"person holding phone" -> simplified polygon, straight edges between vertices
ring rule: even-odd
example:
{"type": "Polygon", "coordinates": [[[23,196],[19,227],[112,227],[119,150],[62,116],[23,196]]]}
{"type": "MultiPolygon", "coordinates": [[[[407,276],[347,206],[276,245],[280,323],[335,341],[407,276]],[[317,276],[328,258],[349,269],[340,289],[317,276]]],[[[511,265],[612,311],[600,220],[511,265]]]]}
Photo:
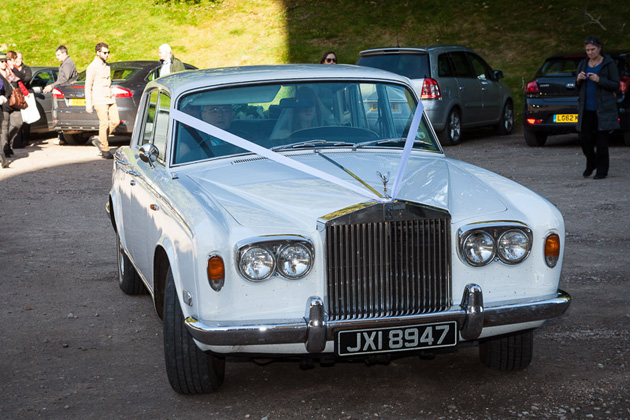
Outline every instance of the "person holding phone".
{"type": "Polygon", "coordinates": [[[620,128],[616,103],[616,92],[620,86],[620,80],[618,70],[614,61],[611,57],[603,53],[603,44],[597,36],[589,36],[583,41],[587,57],[578,64],[576,83],[579,88],[577,129],[579,133],[583,152],[586,157],[586,168],[583,173],[583,177],[590,177],[592,173],[596,171],[593,179],[603,179],[607,177],[609,168],[609,157],[608,144],[611,130],[612,131],[620,128]]]}

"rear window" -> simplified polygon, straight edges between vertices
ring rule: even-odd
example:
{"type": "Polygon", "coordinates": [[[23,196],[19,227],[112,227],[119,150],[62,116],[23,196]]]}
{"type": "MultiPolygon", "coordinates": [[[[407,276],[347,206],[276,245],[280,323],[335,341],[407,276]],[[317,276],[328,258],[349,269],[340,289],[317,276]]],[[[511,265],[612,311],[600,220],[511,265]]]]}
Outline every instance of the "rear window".
{"type": "MultiPolygon", "coordinates": [[[[111,75],[112,80],[116,80],[120,81],[122,80],[126,80],[130,78],[139,71],[141,70],[141,68],[133,67],[118,67],[111,65],[111,75]]],[[[86,81],[86,71],[82,71],[79,75],[77,81],[86,81]]]]}
{"type": "Polygon", "coordinates": [[[578,65],[583,58],[584,57],[560,57],[546,60],[538,73],[538,77],[543,76],[570,76],[577,75],[577,69],[578,65]]]}
{"type": "Polygon", "coordinates": [[[379,55],[361,56],[357,64],[359,65],[387,70],[407,77],[413,79],[417,79],[431,77],[428,54],[386,54],[384,55],[379,55]]]}

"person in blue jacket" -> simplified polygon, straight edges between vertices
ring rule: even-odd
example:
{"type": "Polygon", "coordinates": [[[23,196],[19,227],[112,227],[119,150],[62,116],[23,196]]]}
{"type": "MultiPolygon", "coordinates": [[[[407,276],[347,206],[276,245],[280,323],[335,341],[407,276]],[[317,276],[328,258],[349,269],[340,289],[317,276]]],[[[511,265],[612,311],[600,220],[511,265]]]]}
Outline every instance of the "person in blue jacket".
{"type": "Polygon", "coordinates": [[[609,155],[608,144],[611,130],[612,131],[620,128],[616,103],[616,93],[620,86],[620,78],[616,64],[610,56],[603,53],[603,44],[597,36],[589,36],[584,40],[584,45],[587,56],[578,66],[576,82],[579,90],[578,107],[578,118],[577,129],[579,133],[583,152],[586,157],[586,168],[583,173],[583,177],[590,177],[592,173],[596,171],[593,179],[603,179],[607,177],[609,168],[609,155]]]}

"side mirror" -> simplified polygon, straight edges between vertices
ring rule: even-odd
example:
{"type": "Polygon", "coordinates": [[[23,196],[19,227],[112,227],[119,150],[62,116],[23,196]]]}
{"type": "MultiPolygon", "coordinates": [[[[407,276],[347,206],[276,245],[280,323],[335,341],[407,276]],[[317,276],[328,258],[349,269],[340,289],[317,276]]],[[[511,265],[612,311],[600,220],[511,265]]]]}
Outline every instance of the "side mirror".
{"type": "Polygon", "coordinates": [[[499,70],[495,70],[494,72],[494,76],[496,80],[498,80],[505,77],[503,71],[499,70]]]}
{"type": "Polygon", "coordinates": [[[149,163],[152,169],[154,166],[154,162],[156,162],[159,154],[159,151],[157,147],[150,143],[148,143],[141,146],[139,152],[139,158],[144,162],[149,163]]]}

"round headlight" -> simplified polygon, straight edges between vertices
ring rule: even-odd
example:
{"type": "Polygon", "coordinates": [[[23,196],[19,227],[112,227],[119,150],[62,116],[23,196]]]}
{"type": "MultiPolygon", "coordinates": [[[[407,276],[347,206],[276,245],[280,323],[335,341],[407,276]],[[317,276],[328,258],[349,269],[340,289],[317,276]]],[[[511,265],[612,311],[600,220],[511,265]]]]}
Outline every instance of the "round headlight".
{"type": "Polygon", "coordinates": [[[312,254],[309,248],[302,244],[292,244],[283,247],[278,254],[278,269],[283,276],[290,279],[296,279],[302,277],[307,274],[311,267],[312,263],[312,254]]]}
{"type": "Polygon", "coordinates": [[[466,237],[462,245],[463,254],[469,263],[475,266],[479,266],[484,265],[491,261],[495,254],[495,245],[493,237],[488,232],[478,231],[472,233],[466,237]]]}
{"type": "Polygon", "coordinates": [[[522,230],[509,230],[501,235],[498,242],[498,251],[501,259],[505,262],[511,264],[515,264],[521,262],[527,257],[529,249],[529,238],[522,230]]]}
{"type": "Polygon", "coordinates": [[[265,248],[259,247],[252,247],[242,253],[239,263],[239,268],[242,274],[247,278],[253,281],[259,281],[267,279],[274,272],[275,266],[275,262],[272,253],[265,248]]]}

